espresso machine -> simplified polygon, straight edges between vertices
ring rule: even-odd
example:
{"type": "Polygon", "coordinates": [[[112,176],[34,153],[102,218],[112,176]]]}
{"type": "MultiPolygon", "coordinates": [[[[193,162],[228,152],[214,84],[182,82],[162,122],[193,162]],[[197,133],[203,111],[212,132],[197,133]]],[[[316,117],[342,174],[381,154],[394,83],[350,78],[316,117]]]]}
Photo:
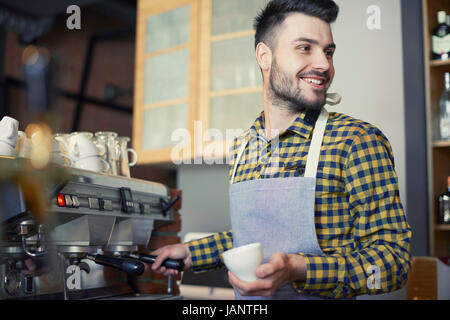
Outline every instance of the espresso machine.
{"type": "MultiPolygon", "coordinates": [[[[179,199],[178,195],[171,199],[168,187],[160,183],[72,168],[65,168],[52,163],[45,169],[49,172],[62,172],[42,186],[48,205],[45,213],[38,215],[33,212],[38,210],[30,196],[18,179],[3,179],[0,184],[0,299],[178,299],[182,297],[172,295],[169,286],[167,294],[153,294],[139,295],[132,281],[145,272],[146,265],[154,262],[155,256],[137,249],[147,247],[155,223],[168,223],[174,220],[173,206],[179,199]],[[120,279],[111,280],[107,275],[113,270],[123,275],[120,279]]],[[[0,158],[0,168],[6,164],[20,172],[20,165],[26,163],[26,159],[0,158]]],[[[167,260],[163,264],[168,268],[183,270],[183,260],[167,260]]]]}

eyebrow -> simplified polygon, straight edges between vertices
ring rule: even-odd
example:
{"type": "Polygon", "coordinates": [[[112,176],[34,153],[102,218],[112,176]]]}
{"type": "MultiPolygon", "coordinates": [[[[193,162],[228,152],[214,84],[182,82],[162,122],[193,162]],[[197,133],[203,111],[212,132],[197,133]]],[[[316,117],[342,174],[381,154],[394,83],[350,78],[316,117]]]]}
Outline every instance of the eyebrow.
{"type": "MultiPolygon", "coordinates": [[[[293,41],[294,43],[297,42],[305,42],[316,45],[319,45],[319,42],[316,40],[308,38],[301,37],[293,41]]],[[[336,48],[336,44],[335,43],[331,43],[326,46],[325,45],[325,49],[334,48],[336,48]]]]}

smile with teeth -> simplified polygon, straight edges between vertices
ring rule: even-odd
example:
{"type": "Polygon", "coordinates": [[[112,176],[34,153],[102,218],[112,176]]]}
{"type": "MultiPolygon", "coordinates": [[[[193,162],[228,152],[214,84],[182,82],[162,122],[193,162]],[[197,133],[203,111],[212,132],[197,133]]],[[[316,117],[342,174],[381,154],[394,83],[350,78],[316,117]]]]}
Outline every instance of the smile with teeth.
{"type": "Polygon", "coordinates": [[[311,78],[302,78],[303,80],[316,85],[322,85],[324,84],[324,80],[322,80],[311,78]]]}

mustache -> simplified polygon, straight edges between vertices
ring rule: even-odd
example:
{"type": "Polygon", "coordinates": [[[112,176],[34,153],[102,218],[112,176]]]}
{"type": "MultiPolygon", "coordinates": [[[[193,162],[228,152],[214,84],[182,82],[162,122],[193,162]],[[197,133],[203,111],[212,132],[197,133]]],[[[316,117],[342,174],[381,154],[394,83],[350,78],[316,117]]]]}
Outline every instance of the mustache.
{"type": "Polygon", "coordinates": [[[298,79],[303,78],[310,76],[316,76],[325,78],[327,82],[331,79],[330,78],[328,74],[326,73],[321,72],[313,70],[312,71],[301,73],[303,72],[301,72],[296,75],[298,79]]]}

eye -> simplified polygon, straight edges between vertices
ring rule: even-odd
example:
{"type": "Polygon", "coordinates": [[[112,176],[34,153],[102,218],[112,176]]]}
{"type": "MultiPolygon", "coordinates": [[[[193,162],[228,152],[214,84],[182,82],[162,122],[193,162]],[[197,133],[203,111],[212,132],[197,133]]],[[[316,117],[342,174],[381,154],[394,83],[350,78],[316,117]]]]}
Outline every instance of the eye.
{"type": "Polygon", "coordinates": [[[325,52],[326,56],[332,58],[334,54],[335,50],[329,49],[331,50],[325,50],[325,52]]]}
{"type": "Polygon", "coordinates": [[[310,46],[306,45],[300,45],[302,46],[298,46],[297,49],[301,51],[306,52],[310,51],[310,46]]]}

